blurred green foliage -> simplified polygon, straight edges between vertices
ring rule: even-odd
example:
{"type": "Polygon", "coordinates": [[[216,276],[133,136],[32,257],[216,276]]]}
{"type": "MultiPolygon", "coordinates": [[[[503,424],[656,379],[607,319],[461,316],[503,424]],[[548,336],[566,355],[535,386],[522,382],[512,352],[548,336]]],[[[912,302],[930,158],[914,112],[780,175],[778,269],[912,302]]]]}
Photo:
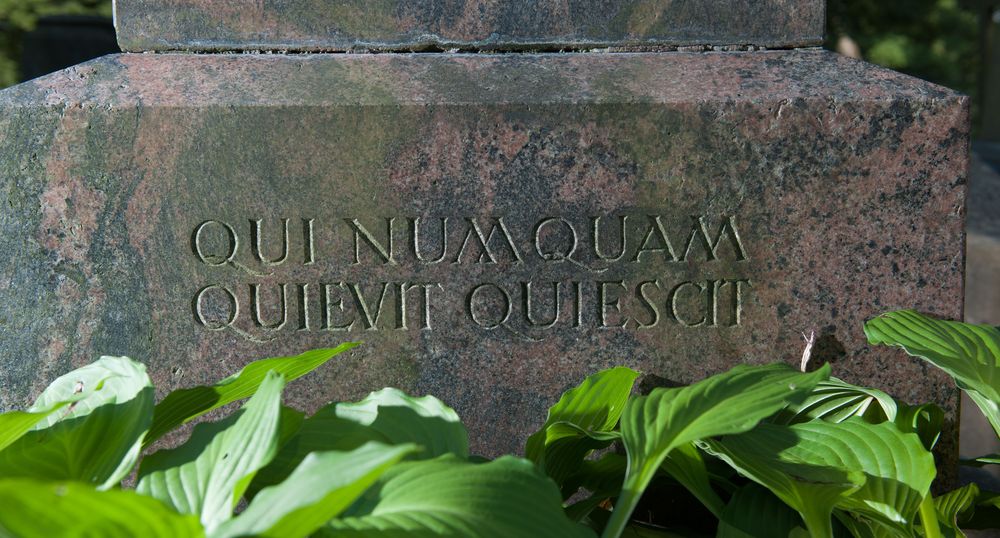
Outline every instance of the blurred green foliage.
{"type": "Polygon", "coordinates": [[[21,40],[24,33],[35,28],[39,18],[51,15],[98,15],[112,17],[112,0],[0,0],[0,88],[15,84],[20,81],[19,62],[21,55],[21,40]]]}
{"type": "Polygon", "coordinates": [[[863,59],[958,90],[973,97],[973,104],[980,92],[981,62],[980,19],[978,11],[964,5],[958,0],[828,0],[828,18],[827,47],[836,51],[841,39],[846,37],[857,43],[863,59]]]}

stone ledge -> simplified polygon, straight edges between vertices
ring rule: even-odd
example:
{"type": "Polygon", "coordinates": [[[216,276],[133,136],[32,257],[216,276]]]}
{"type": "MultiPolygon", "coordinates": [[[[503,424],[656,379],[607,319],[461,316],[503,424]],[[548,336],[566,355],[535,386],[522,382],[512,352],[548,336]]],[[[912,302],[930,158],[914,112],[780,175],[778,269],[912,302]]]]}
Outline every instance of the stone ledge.
{"type": "Polygon", "coordinates": [[[327,0],[321,3],[305,0],[268,0],[235,4],[230,0],[117,0],[116,21],[120,46],[127,51],[217,51],[250,50],[316,51],[509,50],[581,50],[611,47],[653,48],[693,46],[753,46],[769,48],[791,48],[822,44],[825,28],[825,1],[819,0],[622,0],[618,1],[590,0],[516,2],[500,0],[387,0],[376,2],[361,0],[327,0]]]}
{"type": "Polygon", "coordinates": [[[967,104],[968,99],[953,90],[877,66],[822,50],[719,53],[513,54],[504,55],[452,54],[331,55],[323,54],[274,55],[270,54],[211,55],[186,53],[110,55],[0,92],[0,104],[107,106],[184,107],[221,106],[323,106],[528,104],[541,105],[656,103],[774,103],[807,100],[852,101],[950,101],[967,104]]]}

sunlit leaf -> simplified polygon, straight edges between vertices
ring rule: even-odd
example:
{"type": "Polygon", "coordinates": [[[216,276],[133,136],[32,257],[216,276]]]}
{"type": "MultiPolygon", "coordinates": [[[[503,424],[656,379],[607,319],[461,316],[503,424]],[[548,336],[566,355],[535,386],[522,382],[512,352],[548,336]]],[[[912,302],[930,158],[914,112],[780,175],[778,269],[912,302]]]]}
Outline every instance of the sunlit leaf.
{"type": "Polygon", "coordinates": [[[384,472],[406,455],[420,449],[414,445],[387,446],[376,443],[369,443],[351,452],[322,452],[309,454],[284,482],[261,491],[240,515],[226,522],[213,534],[213,538],[232,538],[240,536],[291,538],[308,536],[344,510],[366,491],[384,472]]]}
{"type": "Polygon", "coordinates": [[[852,385],[834,377],[818,384],[812,393],[800,404],[792,406],[781,414],[779,421],[786,424],[800,423],[818,419],[839,423],[856,416],[864,418],[868,421],[874,423],[894,420],[897,413],[897,403],[887,394],[880,390],[852,385]]]}
{"type": "Polygon", "coordinates": [[[264,487],[281,482],[310,452],[325,451],[350,451],[372,441],[384,444],[417,444],[421,450],[408,456],[412,458],[430,459],[450,453],[465,459],[469,456],[468,434],[456,412],[433,396],[412,397],[396,389],[389,388],[371,394],[360,402],[332,404],[321,409],[302,423],[298,433],[282,449],[271,463],[258,474],[251,488],[251,494],[264,487]]]}
{"type": "Polygon", "coordinates": [[[53,480],[73,480],[91,483],[103,489],[115,486],[131,471],[138,459],[144,436],[148,430],[152,413],[154,394],[151,382],[143,365],[123,357],[103,357],[98,361],[60,377],[43,392],[29,412],[45,414],[30,431],[21,436],[0,452],[0,476],[9,478],[20,477],[53,480]],[[47,412],[64,402],[72,402],[59,412],[47,412]]]}
{"type": "Polygon", "coordinates": [[[829,377],[830,369],[828,365],[813,373],[802,373],[784,364],[766,366],[739,366],[726,373],[717,375],[688,387],[671,389],[655,389],[650,395],[633,398],[627,405],[620,422],[623,439],[629,458],[629,470],[611,521],[604,534],[605,538],[618,537],[644,491],[672,450],[700,439],[744,432],[788,405],[801,403],[813,390],[819,382],[829,377]]]}
{"type": "Polygon", "coordinates": [[[864,328],[870,343],[902,347],[909,354],[924,359],[952,376],[960,388],[965,391],[983,412],[1000,437],[1000,330],[991,326],[939,320],[922,315],[914,311],[906,310],[883,315],[868,322],[864,328]]]}
{"type": "Polygon", "coordinates": [[[269,371],[274,371],[284,376],[289,383],[323,365],[335,356],[359,345],[358,343],[347,343],[331,349],[322,349],[310,351],[297,356],[266,359],[253,362],[249,364],[239,372],[211,386],[203,386],[173,391],[156,405],[152,424],[145,445],[149,445],[173,429],[210,411],[249,397],[255,393],[269,371]]]}
{"type": "Polygon", "coordinates": [[[256,471],[268,463],[276,451],[280,425],[281,408],[280,401],[285,379],[277,372],[269,372],[256,393],[247,403],[241,412],[219,423],[198,425],[187,442],[176,449],[162,450],[144,458],[140,470],[137,491],[164,501],[179,512],[187,514],[198,514],[207,531],[211,534],[222,523],[230,518],[234,507],[256,471]]]}
{"type": "MultiPolygon", "coordinates": [[[[595,450],[605,447],[620,437],[615,430],[639,373],[627,368],[620,367],[600,372],[588,377],[578,386],[564,393],[558,402],[549,409],[547,418],[542,427],[528,438],[526,446],[526,457],[537,464],[562,487],[575,473],[579,472],[583,461],[595,450]]],[[[563,495],[570,495],[575,492],[574,488],[566,488],[563,495]]]]}
{"type": "Polygon", "coordinates": [[[118,538],[199,538],[205,535],[196,517],[180,515],[159,501],[130,491],[117,490],[99,491],[86,484],[71,482],[44,482],[31,479],[9,479],[0,481],[0,536],[15,536],[21,538],[85,537],[118,538]]]}
{"type": "Polygon", "coordinates": [[[474,464],[449,456],[440,459],[399,464],[341,517],[333,520],[321,532],[321,536],[339,537],[404,536],[408,538],[432,538],[453,537],[474,538],[505,538],[526,536],[579,538],[595,536],[589,529],[568,519],[563,512],[558,489],[531,461],[506,456],[489,463],[474,464]]]}
{"type": "Polygon", "coordinates": [[[816,536],[828,536],[832,529],[828,524],[833,507],[855,513],[904,533],[911,532],[920,504],[926,496],[936,473],[933,458],[916,435],[903,433],[892,423],[871,424],[858,417],[839,424],[817,421],[788,426],[762,424],[752,431],[707,442],[710,450],[745,475],[769,489],[790,506],[801,513],[809,531],[816,536]]]}

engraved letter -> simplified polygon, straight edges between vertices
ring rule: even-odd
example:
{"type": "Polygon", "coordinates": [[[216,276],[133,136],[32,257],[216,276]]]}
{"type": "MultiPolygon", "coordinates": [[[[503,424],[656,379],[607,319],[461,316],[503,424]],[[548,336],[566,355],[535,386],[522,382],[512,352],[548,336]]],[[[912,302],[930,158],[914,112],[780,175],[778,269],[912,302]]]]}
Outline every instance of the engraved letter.
{"type": "Polygon", "coordinates": [[[398,290],[399,298],[397,316],[398,316],[397,329],[404,330],[408,329],[407,322],[408,315],[407,314],[408,309],[407,294],[414,289],[422,289],[422,323],[421,330],[431,330],[431,309],[430,290],[435,287],[443,289],[443,287],[440,283],[434,284],[420,284],[400,283],[398,290]]]}
{"type": "Polygon", "coordinates": [[[421,218],[418,217],[409,219],[411,232],[411,245],[414,256],[418,261],[428,264],[434,264],[439,263],[445,259],[447,253],[448,245],[447,239],[448,233],[448,217],[440,218],[441,223],[440,244],[440,253],[435,259],[425,259],[420,252],[420,232],[421,218]]]}
{"type": "Polygon", "coordinates": [[[732,327],[740,326],[742,321],[743,299],[743,290],[742,285],[746,285],[748,287],[753,287],[751,281],[747,279],[740,280],[731,280],[726,282],[735,286],[734,294],[732,323],[729,325],[732,327]]]}
{"type": "Polygon", "coordinates": [[[536,225],[533,236],[534,240],[533,242],[535,250],[541,259],[548,261],[564,261],[570,259],[576,251],[578,244],[578,238],[577,233],[572,224],[564,218],[548,218],[541,221],[536,225]],[[553,248],[547,252],[543,252],[542,243],[543,228],[552,225],[558,225],[568,231],[567,241],[562,252],[557,248],[553,248]]]}
{"type": "Polygon", "coordinates": [[[345,218],[344,220],[353,231],[354,245],[354,264],[360,264],[360,244],[362,239],[381,260],[383,264],[396,265],[393,255],[393,234],[395,217],[385,219],[386,227],[386,244],[384,245],[377,240],[368,229],[363,226],[357,219],[349,219],[345,218]]]}
{"type": "Polygon", "coordinates": [[[259,328],[271,330],[280,330],[286,324],[288,317],[288,295],[287,288],[288,284],[281,284],[278,286],[280,298],[280,319],[273,323],[266,323],[262,321],[262,317],[260,294],[260,285],[255,283],[250,283],[251,318],[254,324],[259,328]]]}
{"type": "Polygon", "coordinates": [[[592,223],[592,234],[594,253],[596,258],[610,262],[615,262],[620,260],[625,254],[627,246],[627,235],[626,230],[628,215],[619,216],[620,222],[620,227],[619,240],[620,248],[617,254],[611,255],[605,254],[601,251],[600,240],[600,222],[602,217],[591,217],[592,223]]]}
{"type": "MultiPolygon", "coordinates": [[[[505,325],[511,316],[512,310],[511,298],[505,290],[496,284],[489,283],[486,283],[475,286],[468,295],[466,303],[468,313],[470,317],[476,324],[485,329],[490,330],[495,330],[505,325]],[[496,290],[500,295],[502,301],[502,305],[499,310],[501,315],[493,316],[498,319],[493,322],[481,315],[477,315],[478,309],[476,308],[477,300],[481,293],[491,289],[496,290]]],[[[487,305],[482,310],[490,310],[487,305]]]]}
{"type": "Polygon", "coordinates": [[[373,314],[363,295],[363,294],[358,284],[350,284],[349,287],[353,294],[357,308],[363,315],[362,321],[366,330],[377,330],[378,323],[383,309],[383,305],[389,287],[389,283],[382,283],[382,289],[373,314]]]}
{"type": "Polygon", "coordinates": [[[331,290],[334,286],[342,288],[346,287],[343,282],[336,284],[322,284],[323,298],[322,321],[322,330],[331,331],[341,331],[350,330],[356,321],[353,317],[348,321],[338,324],[333,324],[333,309],[336,308],[343,314],[344,310],[343,297],[338,295],[335,301],[331,299],[331,290]]]}
{"type": "Polygon", "coordinates": [[[669,256],[666,261],[677,262],[677,257],[666,232],[664,225],[660,216],[648,215],[650,228],[645,237],[632,262],[640,262],[642,254],[649,252],[661,252],[669,256]]]}
{"type": "Polygon", "coordinates": [[[718,259],[718,248],[724,236],[728,238],[736,256],[736,261],[744,261],[748,259],[736,225],[735,216],[726,217],[715,239],[710,238],[708,227],[703,216],[692,216],[692,229],[687,243],[682,261],[687,261],[689,255],[696,238],[699,238],[706,251],[707,261],[714,261],[718,259]]]}
{"type": "Polygon", "coordinates": [[[535,302],[532,297],[532,282],[522,282],[523,303],[525,314],[525,318],[529,326],[545,328],[551,328],[557,323],[560,317],[561,301],[560,286],[560,282],[551,282],[552,288],[552,314],[550,320],[535,321],[533,313],[535,302]]]}
{"type": "Polygon", "coordinates": [[[195,319],[198,323],[210,331],[220,331],[225,329],[231,327],[238,317],[240,308],[238,299],[230,290],[223,286],[219,285],[210,285],[203,288],[196,293],[193,302],[193,308],[195,319]],[[227,300],[228,306],[224,321],[216,320],[210,320],[206,314],[205,297],[211,290],[218,290],[222,292],[227,300]]]}
{"type": "Polygon", "coordinates": [[[645,287],[650,286],[654,286],[659,290],[659,284],[657,280],[641,282],[637,288],[637,297],[645,308],[649,311],[651,319],[647,324],[637,319],[638,329],[649,329],[657,326],[660,319],[660,314],[655,302],[647,295],[645,287]]]}
{"type": "Polygon", "coordinates": [[[303,257],[303,265],[313,265],[315,262],[314,252],[315,248],[314,231],[314,223],[315,219],[302,219],[303,227],[303,246],[304,250],[303,257]]]}
{"type": "Polygon", "coordinates": [[[697,327],[703,325],[707,322],[707,316],[703,315],[701,319],[697,321],[689,321],[682,317],[679,311],[678,301],[681,291],[688,287],[693,287],[697,289],[699,295],[706,291],[706,287],[694,282],[684,282],[674,287],[669,293],[667,301],[671,316],[682,325],[686,327],[697,327]]]}
{"type": "Polygon", "coordinates": [[[251,232],[251,250],[254,256],[265,266],[278,266],[285,262],[288,256],[289,250],[289,230],[288,223],[289,219],[283,218],[281,219],[283,233],[282,234],[282,248],[280,256],[274,259],[269,260],[264,258],[262,246],[262,220],[250,220],[251,232]]]}
{"type": "Polygon", "coordinates": [[[228,224],[220,221],[212,220],[208,220],[198,225],[195,229],[192,236],[192,248],[195,254],[202,263],[214,267],[222,266],[232,262],[235,258],[239,247],[239,242],[235,230],[228,224]],[[206,246],[202,234],[209,225],[214,225],[222,227],[226,235],[228,246],[224,255],[218,255],[206,254],[204,250],[206,246]]]}
{"type": "Polygon", "coordinates": [[[310,297],[309,286],[308,282],[303,284],[298,284],[299,298],[299,326],[298,331],[311,331],[310,320],[310,297]]]}
{"type": "Polygon", "coordinates": [[[621,297],[617,297],[609,301],[607,291],[608,286],[617,286],[627,291],[624,281],[597,281],[598,291],[598,309],[601,328],[623,328],[629,323],[627,319],[616,325],[609,325],[607,317],[609,307],[620,314],[621,306],[621,297]]]}
{"type": "Polygon", "coordinates": [[[474,237],[479,246],[481,253],[476,263],[487,263],[492,264],[496,263],[496,259],[489,247],[495,233],[499,230],[502,237],[506,245],[518,264],[523,262],[522,258],[504,222],[502,217],[495,219],[496,223],[491,227],[488,234],[484,234],[477,222],[474,218],[466,218],[469,224],[469,228],[462,243],[461,247],[452,263],[455,264],[461,264],[463,255],[470,240],[474,237]]]}

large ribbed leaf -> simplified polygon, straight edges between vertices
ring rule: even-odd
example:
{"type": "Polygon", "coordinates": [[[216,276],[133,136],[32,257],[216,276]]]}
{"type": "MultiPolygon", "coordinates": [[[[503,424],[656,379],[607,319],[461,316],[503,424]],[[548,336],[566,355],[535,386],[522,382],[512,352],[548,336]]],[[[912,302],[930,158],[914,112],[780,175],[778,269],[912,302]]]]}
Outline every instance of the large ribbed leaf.
{"type": "Polygon", "coordinates": [[[749,484],[736,491],[722,512],[716,538],[789,538],[793,533],[805,535],[801,526],[802,522],[798,514],[769,491],[756,484],[749,484]]]}
{"type": "Polygon", "coordinates": [[[269,372],[255,394],[241,412],[220,423],[199,425],[185,444],[173,450],[162,450],[144,458],[140,470],[137,491],[164,501],[181,513],[198,514],[207,531],[211,533],[223,522],[231,517],[234,506],[257,470],[267,464],[276,452],[281,412],[280,398],[284,383],[283,377],[275,372],[269,372]]]}
{"type": "Polygon", "coordinates": [[[693,443],[686,443],[675,448],[663,462],[662,469],[686,488],[697,498],[717,517],[721,517],[725,504],[711,486],[710,476],[703,456],[693,443]]]}
{"type": "Polygon", "coordinates": [[[750,432],[707,442],[710,450],[742,473],[773,491],[777,496],[802,514],[808,528],[814,536],[829,536],[829,510],[834,507],[853,512],[904,533],[911,532],[920,504],[927,495],[936,472],[932,455],[925,449],[917,434],[902,433],[893,423],[871,424],[858,417],[839,424],[817,421],[789,426],[762,424],[750,432]]]}
{"type": "Polygon", "coordinates": [[[0,452],[0,477],[27,477],[51,480],[73,480],[91,483],[103,489],[113,487],[129,473],[138,459],[144,437],[150,425],[154,395],[152,385],[143,365],[123,357],[103,357],[98,361],[60,377],[47,388],[28,412],[47,414],[37,422],[33,430],[21,436],[0,452]],[[47,413],[67,401],[72,402],[59,413],[47,413]]]}
{"type": "Polygon", "coordinates": [[[886,314],[868,322],[864,328],[870,343],[898,346],[902,347],[908,354],[922,358],[949,374],[980,408],[1000,437],[1000,330],[990,326],[938,320],[908,310],[886,314]]]}
{"type": "Polygon", "coordinates": [[[805,422],[817,419],[838,423],[855,416],[861,417],[873,423],[895,420],[898,404],[887,394],[880,390],[852,385],[833,377],[818,384],[812,393],[800,404],[791,407],[781,415],[780,422],[789,424],[805,422]]]}
{"type": "Polygon", "coordinates": [[[416,445],[389,446],[376,443],[370,443],[350,452],[323,452],[309,454],[284,482],[261,491],[240,515],[226,522],[213,534],[213,538],[232,538],[240,536],[291,538],[308,536],[348,507],[387,470],[409,453],[419,450],[416,445]]]}
{"type": "Polygon", "coordinates": [[[961,531],[961,526],[974,513],[977,500],[980,494],[980,488],[974,483],[937,497],[933,500],[939,523],[944,535],[948,538],[964,538],[965,534],[961,531]]]}
{"type": "Polygon", "coordinates": [[[750,433],[703,442],[703,446],[711,453],[730,464],[737,471],[769,489],[787,505],[798,511],[811,535],[818,538],[827,538],[833,535],[832,513],[835,507],[864,485],[867,477],[861,472],[829,464],[825,459],[818,461],[802,461],[793,454],[785,455],[784,451],[793,449],[800,439],[793,429],[784,426],[763,424],[750,433]]]}
{"type": "Polygon", "coordinates": [[[82,483],[43,482],[30,479],[0,480],[0,535],[23,538],[81,537],[120,538],[198,538],[205,535],[196,517],[179,515],[159,501],[128,491],[117,490],[101,491],[82,483]]]}
{"type": "Polygon", "coordinates": [[[15,441],[37,426],[44,420],[57,411],[61,411],[69,405],[90,395],[81,393],[74,400],[57,402],[47,408],[30,411],[13,411],[0,414],[0,452],[15,441]]]}
{"type": "Polygon", "coordinates": [[[266,359],[253,362],[249,364],[239,372],[211,386],[202,386],[174,391],[167,395],[155,408],[153,423],[145,444],[149,445],[173,429],[210,411],[249,397],[255,393],[269,371],[274,371],[284,376],[286,381],[290,382],[314,370],[339,354],[360,345],[359,343],[347,343],[331,349],[322,349],[310,351],[297,356],[266,359]]]}
{"type": "MultiPolygon", "coordinates": [[[[526,457],[536,463],[561,486],[574,474],[579,472],[584,459],[595,450],[605,447],[619,437],[615,432],[620,417],[639,373],[627,368],[620,367],[601,372],[587,378],[578,386],[564,393],[558,402],[549,409],[547,418],[542,427],[528,438],[526,446],[526,457]]],[[[564,491],[564,495],[570,495],[576,491],[564,491]]]]}
{"type": "Polygon", "coordinates": [[[629,470],[611,521],[603,534],[607,538],[618,537],[647,486],[672,450],[687,443],[716,436],[745,432],[787,405],[801,403],[819,382],[829,377],[830,369],[828,365],[813,373],[801,373],[783,363],[766,366],[740,366],[687,387],[671,389],[656,389],[649,395],[632,399],[627,405],[620,421],[623,439],[629,458],[629,470]]]}
{"type": "Polygon", "coordinates": [[[281,450],[272,463],[260,472],[251,487],[251,495],[263,487],[280,483],[312,451],[349,451],[371,441],[387,444],[416,444],[422,448],[418,453],[410,454],[410,458],[431,459],[449,453],[465,459],[469,456],[468,434],[457,413],[438,399],[431,396],[411,397],[396,389],[389,388],[371,394],[360,402],[332,404],[321,409],[304,421],[297,435],[281,450]]]}
{"type": "Polygon", "coordinates": [[[322,530],[322,535],[336,538],[383,536],[404,536],[408,538],[437,538],[452,537],[475,538],[545,537],[569,538],[594,536],[590,530],[569,520],[563,513],[558,489],[532,462],[520,458],[506,457],[484,464],[473,464],[451,456],[436,460],[404,463],[397,466],[342,517],[334,520],[322,530]]]}

